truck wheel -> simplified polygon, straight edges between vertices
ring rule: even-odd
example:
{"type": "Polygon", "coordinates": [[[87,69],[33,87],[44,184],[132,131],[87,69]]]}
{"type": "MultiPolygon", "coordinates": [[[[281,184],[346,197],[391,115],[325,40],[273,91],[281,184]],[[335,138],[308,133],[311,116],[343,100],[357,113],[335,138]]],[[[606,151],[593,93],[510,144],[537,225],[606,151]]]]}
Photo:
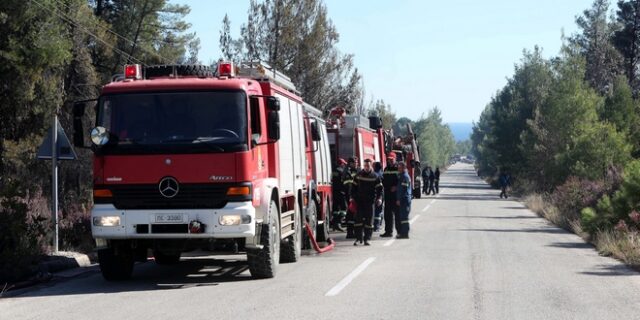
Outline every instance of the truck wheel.
{"type": "MultiPolygon", "coordinates": [[[[311,200],[308,207],[307,212],[307,217],[305,218],[311,229],[314,237],[317,239],[317,234],[318,220],[317,209],[314,201],[311,200]]],[[[303,238],[304,249],[313,249],[311,238],[309,237],[303,222],[301,226],[303,238]]]]}
{"type": "Polygon", "coordinates": [[[272,278],[275,276],[280,257],[280,223],[276,205],[274,201],[271,201],[269,208],[269,223],[261,225],[260,243],[264,247],[261,249],[247,249],[247,259],[251,275],[255,278],[272,278]]]}
{"type": "Polygon", "coordinates": [[[165,254],[161,252],[157,251],[154,251],[154,256],[155,262],[159,265],[170,265],[177,264],[180,260],[181,253],[173,254],[165,254]]]}
{"type": "Polygon", "coordinates": [[[299,205],[296,200],[295,206],[294,221],[295,221],[294,226],[295,233],[283,240],[282,240],[280,256],[281,256],[280,262],[285,263],[290,263],[297,262],[301,256],[302,238],[302,233],[301,222],[302,220],[299,205]]]}
{"type": "Polygon", "coordinates": [[[324,219],[324,223],[322,224],[318,224],[317,233],[317,241],[320,242],[324,242],[328,241],[329,237],[330,220],[329,207],[329,202],[327,201],[324,206],[323,211],[324,219]]]}
{"type": "Polygon", "coordinates": [[[117,248],[118,250],[112,247],[111,248],[103,249],[98,251],[98,258],[101,271],[105,280],[110,281],[119,281],[129,279],[132,273],[134,264],[134,258],[132,250],[123,246],[117,248]]]}

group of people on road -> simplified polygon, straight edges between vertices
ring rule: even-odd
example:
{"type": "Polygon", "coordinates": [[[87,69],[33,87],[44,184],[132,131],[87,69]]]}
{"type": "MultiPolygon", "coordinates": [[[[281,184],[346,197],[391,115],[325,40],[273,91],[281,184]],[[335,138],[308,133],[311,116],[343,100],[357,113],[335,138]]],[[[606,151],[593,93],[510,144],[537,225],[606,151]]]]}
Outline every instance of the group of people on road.
{"type": "Polygon", "coordinates": [[[431,195],[431,194],[435,195],[439,193],[439,189],[440,171],[438,166],[434,171],[431,166],[426,166],[422,171],[423,193],[427,195],[431,195]]]}
{"type": "Polygon", "coordinates": [[[362,244],[369,246],[374,231],[379,231],[383,221],[382,213],[384,212],[384,221],[385,231],[380,237],[392,237],[395,226],[398,239],[407,239],[409,235],[409,217],[412,195],[411,182],[405,163],[401,162],[396,163],[396,155],[392,151],[387,158],[387,166],[383,169],[382,164],[365,158],[362,168],[358,168],[358,159],[353,156],[346,161],[340,158],[332,176],[333,196],[333,208],[332,227],[334,231],[343,231],[341,224],[344,219],[348,239],[355,239],[354,245],[362,244]]]}

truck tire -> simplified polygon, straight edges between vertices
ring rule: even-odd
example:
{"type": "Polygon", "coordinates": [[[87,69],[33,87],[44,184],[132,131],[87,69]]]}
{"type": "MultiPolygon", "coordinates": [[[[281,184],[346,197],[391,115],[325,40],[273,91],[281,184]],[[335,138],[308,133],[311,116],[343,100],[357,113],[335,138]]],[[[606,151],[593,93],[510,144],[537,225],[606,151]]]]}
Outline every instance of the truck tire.
{"type": "Polygon", "coordinates": [[[295,206],[294,221],[295,221],[294,226],[295,233],[287,238],[282,240],[281,246],[280,257],[280,263],[292,263],[297,262],[300,258],[301,254],[302,242],[302,230],[301,225],[302,219],[299,205],[296,200],[295,206]]]}
{"type": "Polygon", "coordinates": [[[261,249],[247,249],[247,259],[250,272],[254,278],[272,278],[275,276],[280,257],[280,223],[276,203],[272,200],[269,206],[269,223],[261,225],[260,244],[264,247],[261,249]]]}
{"type": "Polygon", "coordinates": [[[158,251],[154,251],[154,256],[155,262],[159,265],[170,265],[177,264],[180,260],[181,255],[180,253],[174,254],[166,254],[158,251]]]}
{"type": "MultiPolygon", "coordinates": [[[[314,237],[317,239],[318,216],[317,212],[317,208],[315,204],[315,201],[311,200],[307,209],[306,218],[302,222],[306,221],[309,225],[314,237]]],[[[311,238],[309,237],[305,227],[303,222],[301,226],[302,230],[304,249],[312,249],[313,247],[311,238]]]]}
{"type": "Polygon", "coordinates": [[[323,207],[324,224],[318,224],[317,233],[317,242],[324,242],[328,241],[329,237],[330,220],[329,207],[329,201],[327,201],[323,207]]]}
{"type": "Polygon", "coordinates": [[[213,75],[210,67],[205,65],[177,65],[176,68],[176,73],[180,76],[189,76],[208,77],[212,77],[213,75]]]}
{"type": "Polygon", "coordinates": [[[125,246],[121,246],[116,251],[114,247],[103,249],[98,251],[98,258],[101,272],[105,280],[110,281],[120,281],[129,279],[132,273],[134,264],[134,258],[133,251],[125,246]]]}
{"type": "Polygon", "coordinates": [[[165,77],[172,76],[175,68],[175,71],[178,76],[187,76],[208,77],[212,77],[213,74],[209,66],[201,65],[156,65],[152,66],[145,67],[145,77],[148,78],[165,77]]]}

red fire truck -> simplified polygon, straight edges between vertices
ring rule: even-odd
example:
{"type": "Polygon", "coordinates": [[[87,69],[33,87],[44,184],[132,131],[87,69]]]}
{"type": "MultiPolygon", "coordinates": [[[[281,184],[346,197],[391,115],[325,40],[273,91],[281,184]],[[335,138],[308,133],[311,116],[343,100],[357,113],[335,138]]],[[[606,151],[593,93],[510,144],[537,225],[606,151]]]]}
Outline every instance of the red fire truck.
{"type": "MultiPolygon", "coordinates": [[[[331,195],[330,177],[331,163],[326,128],[320,111],[305,103],[287,77],[263,63],[247,63],[237,67],[230,63],[220,62],[214,75],[207,66],[191,65],[141,67],[137,65],[125,65],[124,74],[105,86],[97,102],[95,125],[90,135],[94,152],[94,205],[92,209],[92,233],[96,241],[101,272],[108,281],[130,278],[135,261],[146,261],[149,249],[158,264],[177,263],[182,252],[200,248],[226,248],[234,252],[246,252],[250,273],[256,278],[274,277],[279,262],[297,262],[305,240],[303,224],[308,221],[320,240],[327,240],[331,195]]],[[[74,142],[84,146],[83,127],[84,103],[74,106],[74,142]]]]}
{"type": "Polygon", "coordinates": [[[413,183],[413,194],[415,198],[421,198],[421,176],[419,152],[414,134],[409,124],[407,124],[407,136],[394,136],[393,131],[383,129],[382,121],[377,115],[368,118],[358,115],[348,115],[343,107],[336,107],[331,110],[328,119],[328,125],[329,143],[333,162],[336,163],[341,158],[357,157],[361,166],[366,158],[379,163],[386,167],[386,155],[394,151],[397,161],[405,161],[408,171],[413,183]]]}
{"type": "Polygon", "coordinates": [[[336,107],[331,110],[329,115],[328,122],[329,143],[332,156],[332,160],[336,163],[341,158],[346,160],[351,157],[357,157],[360,166],[362,166],[365,159],[370,159],[375,162],[381,162],[384,167],[386,163],[385,150],[385,143],[390,140],[383,129],[380,117],[372,117],[368,118],[358,115],[347,115],[346,110],[341,107],[336,107]]]}

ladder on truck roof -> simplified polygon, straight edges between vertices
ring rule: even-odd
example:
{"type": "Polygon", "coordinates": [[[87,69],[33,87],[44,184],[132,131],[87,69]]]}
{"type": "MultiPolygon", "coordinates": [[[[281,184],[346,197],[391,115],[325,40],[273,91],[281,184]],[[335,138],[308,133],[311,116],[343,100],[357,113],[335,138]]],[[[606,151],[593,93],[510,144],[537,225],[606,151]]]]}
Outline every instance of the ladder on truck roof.
{"type": "Polygon", "coordinates": [[[269,81],[295,94],[300,95],[299,91],[295,87],[290,78],[264,62],[258,61],[252,62],[240,62],[237,71],[238,75],[255,79],[259,81],[269,81]]]}

